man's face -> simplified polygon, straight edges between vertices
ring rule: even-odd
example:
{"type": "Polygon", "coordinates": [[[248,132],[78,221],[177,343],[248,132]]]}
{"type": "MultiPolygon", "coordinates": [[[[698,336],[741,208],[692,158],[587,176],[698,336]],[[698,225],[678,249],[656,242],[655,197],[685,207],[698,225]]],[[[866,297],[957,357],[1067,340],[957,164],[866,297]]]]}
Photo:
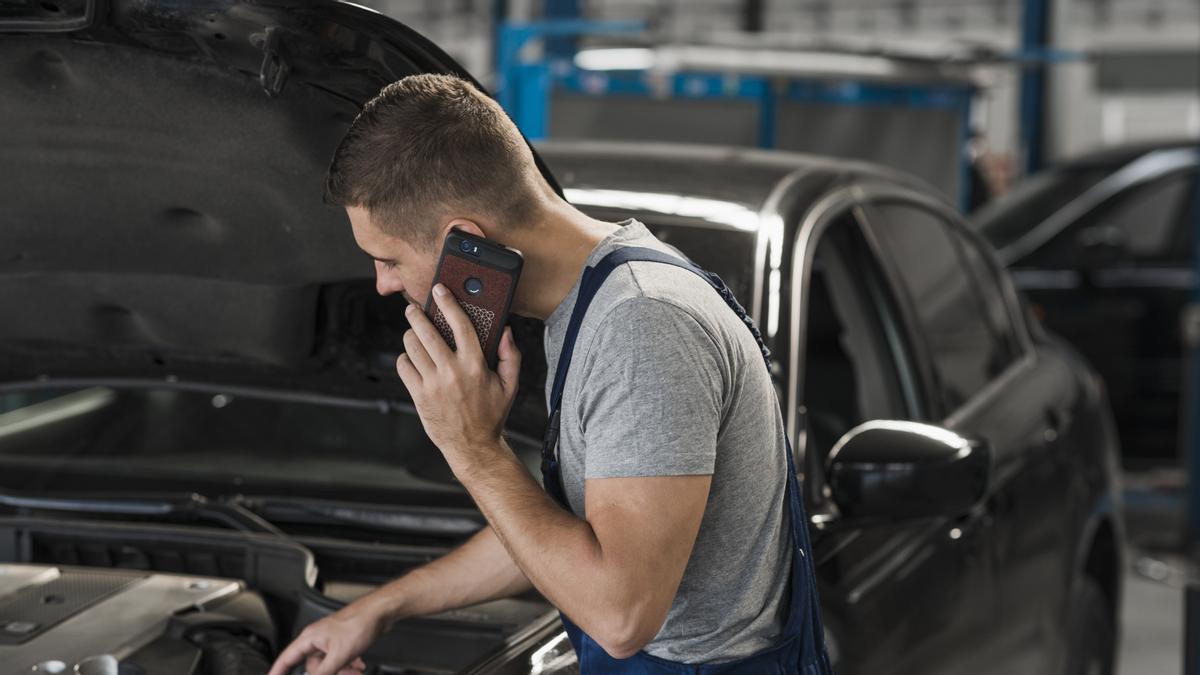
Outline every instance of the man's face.
{"type": "Polygon", "coordinates": [[[346,208],[357,245],[374,260],[377,290],[382,296],[400,292],[409,303],[421,306],[429,295],[431,283],[436,269],[438,251],[425,251],[415,248],[406,241],[388,234],[372,223],[369,213],[365,208],[351,206],[346,208]]]}

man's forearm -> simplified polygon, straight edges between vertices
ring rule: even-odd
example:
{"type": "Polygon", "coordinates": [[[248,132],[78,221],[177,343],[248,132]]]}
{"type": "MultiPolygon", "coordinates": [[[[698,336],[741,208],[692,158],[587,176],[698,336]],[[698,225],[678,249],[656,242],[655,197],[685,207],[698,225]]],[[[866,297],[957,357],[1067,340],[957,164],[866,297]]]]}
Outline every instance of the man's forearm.
{"type": "Polygon", "coordinates": [[[637,613],[645,597],[630,582],[629,570],[617,559],[606,555],[588,522],[561,508],[533,479],[504,445],[493,461],[459,476],[513,558],[536,588],[553,604],[592,633],[609,634],[627,623],[627,617],[637,613]]]}
{"type": "Polygon", "coordinates": [[[385,628],[406,617],[426,615],[472,605],[490,600],[508,597],[529,590],[532,586],[498,538],[490,526],[478,532],[461,546],[442,557],[415,569],[381,587],[362,599],[383,615],[385,628]]]}

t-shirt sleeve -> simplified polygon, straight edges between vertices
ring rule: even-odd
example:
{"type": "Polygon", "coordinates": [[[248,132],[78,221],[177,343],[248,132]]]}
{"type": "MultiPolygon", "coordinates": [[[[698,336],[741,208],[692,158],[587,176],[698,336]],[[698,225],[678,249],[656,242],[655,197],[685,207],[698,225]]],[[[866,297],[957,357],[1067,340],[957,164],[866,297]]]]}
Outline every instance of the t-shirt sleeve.
{"type": "Polygon", "coordinates": [[[672,303],[639,296],[619,303],[604,317],[588,353],[595,355],[582,382],[578,413],[585,445],[585,478],[712,474],[714,467],[725,390],[718,345],[696,318],[672,303]]]}

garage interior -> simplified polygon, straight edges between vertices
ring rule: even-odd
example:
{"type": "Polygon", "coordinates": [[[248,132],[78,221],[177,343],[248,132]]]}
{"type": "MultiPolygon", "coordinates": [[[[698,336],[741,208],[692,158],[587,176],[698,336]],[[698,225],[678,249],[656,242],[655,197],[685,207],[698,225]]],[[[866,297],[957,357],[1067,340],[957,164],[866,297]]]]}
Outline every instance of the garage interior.
{"type": "MultiPolygon", "coordinates": [[[[909,654],[903,673],[930,651],[970,652],[970,637],[995,629],[996,672],[1066,673],[1067,652],[1094,639],[1114,645],[1115,664],[1097,661],[1069,675],[1200,675],[1200,210],[1200,0],[355,0],[437,44],[496,98],[548,166],[564,199],[602,221],[641,218],[660,239],[721,274],[767,337],[786,426],[817,501],[833,505],[813,527],[828,535],[829,582],[851,589],[828,612],[826,636],[850,675],[874,671],[851,619],[870,609],[881,648],[909,654]],[[919,411],[893,402],[922,397],[903,376],[884,377],[883,322],[846,310],[875,303],[877,286],[927,283],[931,306],[949,281],[896,274],[936,254],[872,232],[905,219],[883,206],[903,194],[989,252],[954,254],[979,276],[994,276],[1014,315],[980,319],[1021,326],[1020,338],[996,347],[988,363],[951,362],[949,368],[984,370],[993,381],[919,411]],[[895,418],[958,428],[989,407],[1038,437],[1013,461],[1041,483],[973,504],[942,520],[863,512],[863,528],[847,535],[835,520],[855,516],[832,477],[835,448],[862,423],[895,418]],[[962,589],[1011,574],[1009,589],[1071,595],[1071,580],[1057,577],[1044,552],[1067,530],[1075,474],[1101,473],[1109,459],[1116,472],[1095,504],[1114,524],[1086,530],[1091,544],[1075,554],[1117,615],[1111,631],[1065,636],[1063,645],[1041,645],[1068,619],[999,592],[978,602],[962,589]],[[1057,355],[1035,375],[1044,391],[1069,381],[1099,402],[1100,422],[1085,429],[1069,404],[1031,412],[1033,403],[985,398],[1035,343],[1057,355]],[[907,596],[886,586],[894,578],[916,587],[929,604],[896,631],[907,596]],[[973,549],[958,557],[905,544],[932,533],[973,549]],[[827,224],[816,208],[839,197],[864,201],[827,224]],[[801,238],[824,227],[840,231],[805,259],[801,238]],[[857,266],[880,246],[901,260],[895,269],[857,266]],[[948,582],[920,565],[934,555],[948,582]],[[886,183],[878,205],[861,196],[886,183]],[[1091,466],[1068,455],[1085,446],[1091,466]],[[991,527],[1007,519],[1022,535],[991,527]]],[[[203,50],[191,46],[195,30],[172,25],[138,44],[162,50],[163,61],[132,64],[117,50],[97,57],[27,42],[40,20],[79,15],[52,31],[86,30],[108,0],[16,1],[0,5],[0,72],[25,89],[0,104],[0,291],[0,355],[0,673],[31,671],[4,651],[50,624],[23,618],[17,590],[41,577],[5,563],[97,566],[229,577],[253,556],[230,547],[207,557],[181,547],[167,566],[153,562],[162,540],[129,524],[169,513],[171,522],[211,520],[259,537],[289,535],[283,544],[253,543],[255,554],[322,591],[322,600],[267,614],[296,630],[458,543],[484,524],[391,379],[403,330],[398,303],[379,298],[338,210],[319,211],[317,176],[368,89],[324,85],[320,66],[256,33],[242,46],[233,23],[259,20],[234,0],[198,2],[212,25],[203,50]],[[87,468],[124,453],[176,500],[112,506],[91,540],[34,520],[77,509],[64,494],[95,494],[82,472],[61,484],[24,478],[45,438],[99,426],[108,414],[121,422],[89,450],[73,447],[53,463],[87,468]],[[403,467],[373,449],[345,478],[366,496],[403,499],[374,511],[353,511],[316,477],[339,472],[336,452],[386,439],[420,438],[403,467]],[[225,492],[164,473],[180,466],[205,477],[242,443],[285,443],[290,453],[264,457],[225,492]],[[295,368],[282,382],[297,408],[243,407],[238,424],[275,423],[250,440],[222,433],[233,400],[258,402],[257,381],[295,368]],[[172,76],[168,60],[240,47],[253,56],[221,71],[172,76]],[[102,191],[94,198],[23,200],[32,190],[22,167],[37,167],[70,191],[102,191]],[[181,410],[183,422],[124,446],[150,410],[181,410]],[[219,270],[205,256],[232,249],[276,254],[266,267],[234,255],[219,270]],[[203,124],[226,115],[245,124],[223,138],[209,138],[203,124]],[[42,222],[91,220],[96,227],[67,239],[42,222]],[[336,399],[342,438],[324,435],[322,406],[336,399]],[[202,297],[190,323],[172,323],[180,296],[202,297]],[[159,252],[179,252],[181,234],[197,254],[168,269],[159,252]],[[152,138],[163,163],[139,163],[133,146],[152,138]],[[383,521],[398,534],[383,553],[369,545],[383,521]],[[319,222],[318,240],[298,239],[288,223],[319,222]],[[328,538],[337,527],[363,535],[343,551],[328,538]],[[203,147],[212,164],[173,173],[203,147]],[[241,220],[281,224],[269,233],[229,226],[241,220]],[[154,453],[164,442],[189,449],[185,460],[154,453]],[[204,349],[219,353],[217,365],[189,359],[204,349]],[[115,259],[134,277],[103,276],[115,259]],[[298,129],[316,139],[310,147],[291,146],[298,129]],[[77,136],[38,136],[49,127],[75,129],[77,136]],[[51,168],[69,143],[75,164],[51,168]],[[271,158],[263,165],[240,162],[244,151],[271,158]],[[98,352],[113,356],[116,369],[94,365],[98,352]],[[94,354],[61,336],[102,345],[94,354]],[[315,567],[344,574],[320,583],[315,567]],[[180,396],[146,387],[147,376],[180,396]],[[165,115],[153,97],[176,101],[165,115]],[[236,92],[207,97],[235,80],[236,92]]],[[[367,660],[374,673],[579,673],[559,642],[540,645],[526,670],[501,670],[499,657],[547,608],[529,597],[424,624],[367,660]],[[418,663],[397,655],[426,649],[440,653],[418,663]]],[[[513,323],[526,359],[509,441],[532,472],[537,470],[546,372],[539,324],[513,323]]],[[[392,53],[379,58],[370,34],[337,66],[387,79],[392,53]]],[[[984,339],[915,304],[934,351],[938,324],[950,343],[984,339]]],[[[117,656],[74,672],[144,675],[150,671],[117,669],[117,656]]],[[[76,610],[133,582],[114,573],[105,586],[76,610]]],[[[288,593],[264,566],[245,578],[288,593]]],[[[935,672],[967,672],[967,655],[935,672]]],[[[954,372],[928,376],[950,391],[954,372]]],[[[228,543],[207,532],[204,547],[228,543]]]]}

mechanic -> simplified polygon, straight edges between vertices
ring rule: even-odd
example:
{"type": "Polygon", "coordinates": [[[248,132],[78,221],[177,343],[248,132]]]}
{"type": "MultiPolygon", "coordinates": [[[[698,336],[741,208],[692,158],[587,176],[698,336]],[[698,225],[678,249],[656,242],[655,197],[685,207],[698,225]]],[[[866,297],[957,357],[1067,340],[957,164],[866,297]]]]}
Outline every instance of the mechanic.
{"type": "Polygon", "coordinates": [[[450,76],[414,75],[386,86],[358,115],[334,155],[326,181],[325,201],[346,207],[357,245],[375,260],[378,293],[404,295],[410,326],[396,367],[428,434],[489,524],[452,552],[373,591],[307,628],[281,653],[270,674],[281,675],[302,662],[311,675],[361,672],[363,652],[398,620],[506,597],[534,588],[560,610],[584,673],[829,673],[803,510],[782,417],[757,330],[717,278],[706,275],[634,220],[614,224],[590,218],[560,198],[543,177],[524,138],[498,105],[467,82],[450,76]],[[550,409],[559,408],[557,444],[549,432],[542,487],[508,447],[501,432],[517,391],[521,358],[508,327],[502,335],[496,371],[488,369],[467,315],[442,286],[431,289],[461,348],[453,352],[423,313],[443,241],[453,227],[522,251],[525,263],[511,311],[544,320],[550,409]]]}

